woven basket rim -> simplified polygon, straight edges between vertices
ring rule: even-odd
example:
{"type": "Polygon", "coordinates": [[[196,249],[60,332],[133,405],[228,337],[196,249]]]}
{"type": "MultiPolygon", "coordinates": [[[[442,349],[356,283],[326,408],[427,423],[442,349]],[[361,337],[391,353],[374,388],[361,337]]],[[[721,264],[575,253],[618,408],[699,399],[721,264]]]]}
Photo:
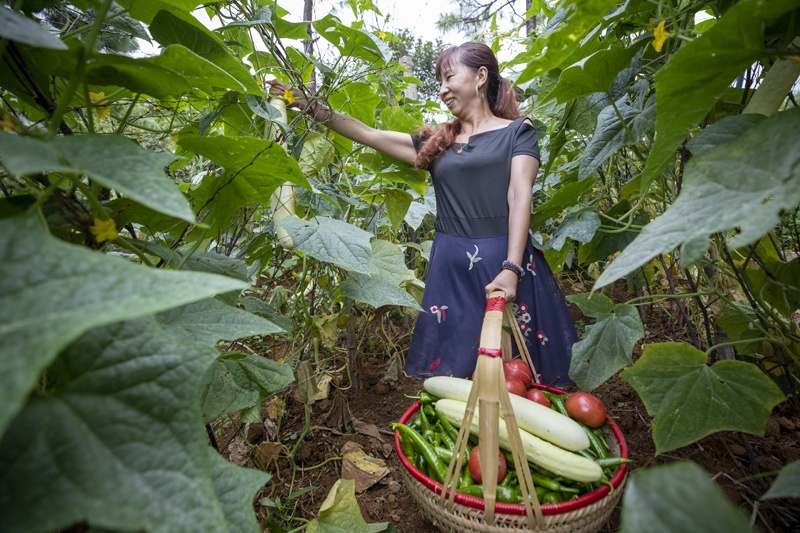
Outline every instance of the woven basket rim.
{"type": "MultiPolygon", "coordinates": [[[[611,487],[606,484],[576,499],[554,504],[541,504],[542,515],[553,515],[575,511],[599,501],[606,497],[611,491],[611,487]]],[[[444,488],[442,484],[429,477],[415,467],[408,459],[402,451],[402,447],[399,438],[399,430],[395,430],[394,434],[395,448],[402,464],[410,474],[426,487],[437,494],[441,494],[444,488]]],[[[628,458],[628,450],[626,442],[619,427],[611,418],[607,417],[606,422],[618,443],[620,451],[620,457],[628,458]]],[[[454,497],[455,502],[474,509],[484,510],[484,499],[457,492],[454,497]]],[[[496,502],[495,512],[514,515],[526,515],[526,510],[524,504],[516,504],[496,502]]],[[[617,469],[614,475],[609,481],[616,491],[623,483],[628,470],[628,464],[623,463],[617,469]]],[[[402,416],[398,422],[405,424],[421,406],[421,402],[417,401],[402,416]]],[[[533,384],[534,387],[558,394],[565,394],[566,391],[546,385],[533,384]]]]}

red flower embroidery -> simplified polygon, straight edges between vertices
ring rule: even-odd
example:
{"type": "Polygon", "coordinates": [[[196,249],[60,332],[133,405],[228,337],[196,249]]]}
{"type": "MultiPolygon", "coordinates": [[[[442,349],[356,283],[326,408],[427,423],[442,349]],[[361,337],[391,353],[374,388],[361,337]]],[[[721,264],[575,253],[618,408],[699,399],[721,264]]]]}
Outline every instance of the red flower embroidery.
{"type": "Polygon", "coordinates": [[[438,366],[439,366],[441,360],[442,359],[438,358],[432,362],[429,368],[429,369],[431,372],[435,371],[438,366]]]}

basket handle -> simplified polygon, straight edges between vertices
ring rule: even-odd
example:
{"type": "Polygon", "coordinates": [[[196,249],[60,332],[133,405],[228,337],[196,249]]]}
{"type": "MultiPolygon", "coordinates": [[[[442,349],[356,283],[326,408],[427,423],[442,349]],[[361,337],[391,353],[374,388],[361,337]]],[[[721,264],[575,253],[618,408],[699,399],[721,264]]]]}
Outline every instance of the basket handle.
{"type": "MultiPolygon", "coordinates": [[[[523,450],[519,430],[505,384],[502,368],[502,352],[503,320],[505,312],[505,300],[503,291],[494,291],[488,297],[480,339],[480,346],[474,379],[451,462],[445,476],[442,502],[449,493],[449,504],[452,511],[456,486],[456,479],[459,475],[475,411],[479,411],[479,437],[481,472],[483,479],[484,511],[486,523],[494,523],[495,511],[498,465],[499,435],[499,421],[501,408],[515,464],[528,466],[523,450]],[[448,494],[447,486],[452,486],[448,494]]],[[[543,524],[543,518],[529,469],[520,467],[520,484],[529,525],[533,528],[536,522],[543,524]]]]}

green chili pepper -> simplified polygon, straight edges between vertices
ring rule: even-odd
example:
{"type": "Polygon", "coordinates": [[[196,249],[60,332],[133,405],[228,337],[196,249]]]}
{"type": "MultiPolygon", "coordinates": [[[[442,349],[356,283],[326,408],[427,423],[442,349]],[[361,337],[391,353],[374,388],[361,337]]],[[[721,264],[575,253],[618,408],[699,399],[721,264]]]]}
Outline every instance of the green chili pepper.
{"type": "Polygon", "coordinates": [[[631,462],[631,459],[627,458],[617,457],[610,457],[608,458],[600,459],[596,459],[595,462],[603,468],[614,466],[618,466],[621,464],[626,464],[631,462]]]}
{"type": "Polygon", "coordinates": [[[437,410],[434,410],[435,415],[439,421],[439,423],[444,431],[450,438],[454,443],[458,440],[458,430],[444,415],[444,414],[437,410]]]}
{"type": "MultiPolygon", "coordinates": [[[[505,503],[519,503],[522,499],[518,490],[509,486],[498,485],[496,489],[496,500],[505,503]]],[[[480,484],[473,484],[458,490],[458,492],[482,498],[484,497],[483,486],[480,484]]]]}
{"type": "Polygon", "coordinates": [[[609,457],[610,453],[606,451],[606,447],[597,436],[589,427],[582,423],[578,422],[583,428],[589,440],[590,444],[590,449],[597,457],[597,459],[605,459],[609,457]]]}
{"type": "Polygon", "coordinates": [[[571,487],[565,486],[553,479],[531,471],[531,478],[535,486],[541,486],[553,492],[560,492],[579,493],[578,489],[571,487]]]}
{"type": "Polygon", "coordinates": [[[419,410],[419,418],[421,422],[421,427],[419,431],[426,441],[430,443],[434,443],[435,436],[433,428],[428,418],[424,408],[419,410]]]}
{"type": "Polygon", "coordinates": [[[439,458],[436,453],[434,446],[424,439],[423,436],[404,424],[394,423],[392,425],[393,429],[398,429],[401,433],[405,432],[408,437],[419,453],[425,460],[430,470],[433,478],[443,484],[447,467],[439,458]]]}
{"type": "Polygon", "coordinates": [[[463,488],[474,484],[474,480],[469,469],[467,465],[462,468],[462,472],[459,481],[457,490],[461,490],[463,488]]]}
{"type": "Polygon", "coordinates": [[[541,504],[555,504],[560,503],[564,500],[559,492],[552,491],[544,494],[541,500],[541,504]]]}
{"type": "Polygon", "coordinates": [[[414,450],[413,446],[406,435],[403,433],[399,433],[399,440],[401,444],[401,448],[404,454],[409,460],[413,465],[414,461],[414,450]]]}
{"type": "Polygon", "coordinates": [[[513,487],[518,485],[518,480],[516,472],[512,470],[508,470],[506,474],[501,481],[500,485],[513,487]]]}
{"type": "Polygon", "coordinates": [[[419,397],[420,402],[424,405],[434,404],[440,399],[424,390],[420,392],[419,397]]]}

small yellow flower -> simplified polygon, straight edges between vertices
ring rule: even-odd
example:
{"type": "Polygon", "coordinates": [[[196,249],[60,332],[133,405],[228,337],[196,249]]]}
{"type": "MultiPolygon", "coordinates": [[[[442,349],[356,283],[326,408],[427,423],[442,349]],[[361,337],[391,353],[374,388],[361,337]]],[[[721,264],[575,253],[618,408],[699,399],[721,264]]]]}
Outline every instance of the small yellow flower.
{"type": "Polygon", "coordinates": [[[180,136],[179,137],[179,133],[176,129],[175,131],[172,131],[170,136],[172,141],[173,142],[177,144],[180,136]]]}
{"type": "Polygon", "coordinates": [[[656,52],[661,52],[662,49],[665,42],[669,36],[669,33],[666,32],[664,28],[666,20],[662,20],[654,29],[654,37],[653,46],[656,52]]]}
{"type": "Polygon", "coordinates": [[[295,100],[294,94],[292,90],[288,89],[286,89],[283,94],[283,98],[286,100],[287,104],[292,104],[295,100]]]}
{"type": "Polygon", "coordinates": [[[97,242],[101,243],[107,240],[111,241],[117,238],[118,234],[116,230],[115,222],[113,219],[103,220],[95,218],[94,221],[94,225],[90,226],[90,232],[94,235],[97,242]]]}
{"type": "Polygon", "coordinates": [[[387,36],[387,33],[382,31],[378,33],[378,35],[381,40],[385,40],[387,36]]]}
{"type": "Polygon", "coordinates": [[[111,106],[107,105],[101,105],[96,107],[96,112],[97,118],[101,120],[106,118],[110,116],[111,112],[111,106]]]}
{"type": "Polygon", "coordinates": [[[97,118],[101,120],[106,118],[110,116],[111,110],[111,105],[100,103],[105,100],[104,92],[96,93],[90,92],[89,95],[92,102],[95,106],[95,111],[97,118]]]}
{"type": "Polygon", "coordinates": [[[398,102],[402,100],[402,95],[396,94],[398,95],[395,95],[396,102],[397,100],[398,102]]]}

